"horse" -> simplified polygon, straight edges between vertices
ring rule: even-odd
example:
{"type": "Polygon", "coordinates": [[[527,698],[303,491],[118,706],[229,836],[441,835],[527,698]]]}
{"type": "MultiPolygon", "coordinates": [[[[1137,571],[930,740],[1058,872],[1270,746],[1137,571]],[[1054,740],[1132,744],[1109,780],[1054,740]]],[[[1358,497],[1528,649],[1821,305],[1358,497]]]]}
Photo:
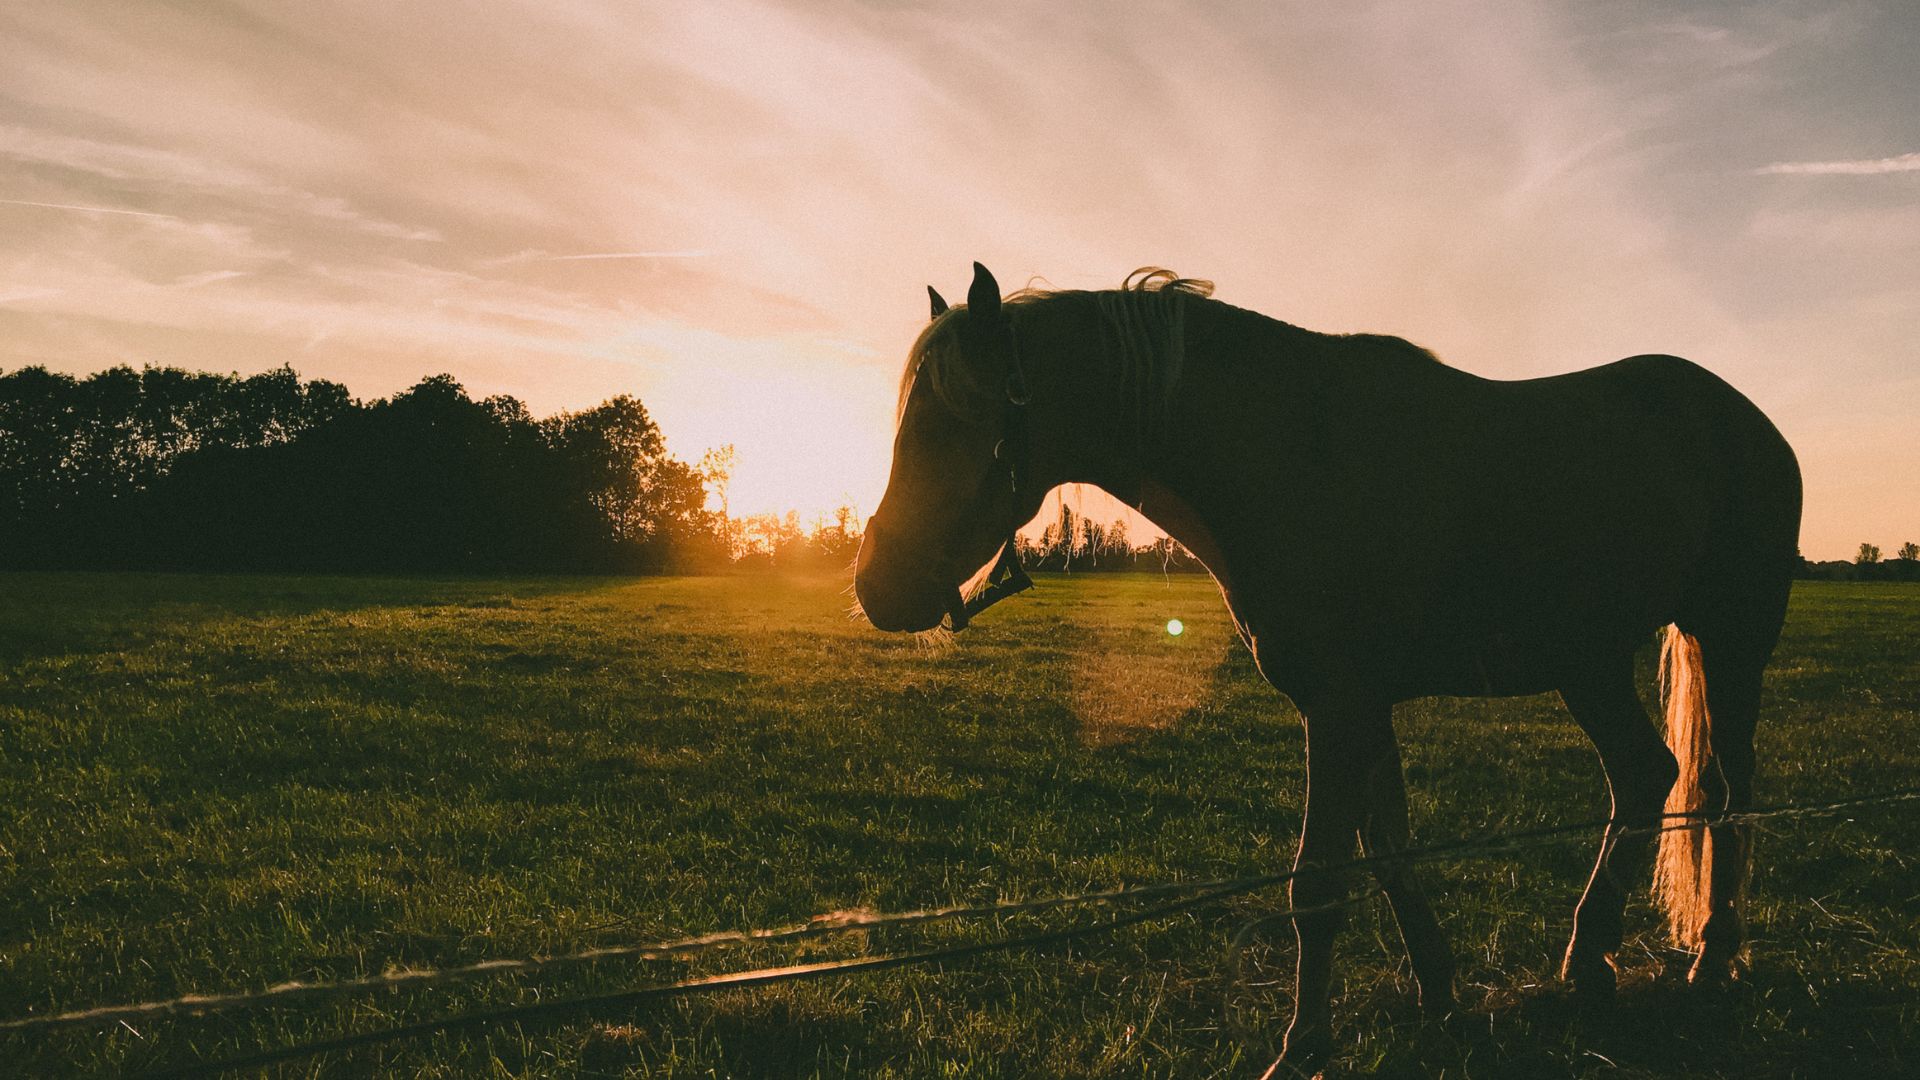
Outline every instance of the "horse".
{"type": "Polygon", "coordinates": [[[888,487],[864,533],[853,573],[856,603],[877,630],[916,633],[964,621],[1023,582],[999,581],[969,603],[967,584],[1019,571],[1013,535],[1059,484],[1094,484],[1137,510],[1207,566],[1263,679],[1294,702],[1303,719],[1309,780],[1290,893],[1297,947],[1296,1000],[1276,1067],[1313,1068],[1331,1053],[1330,973],[1345,877],[1331,868],[1361,848],[1397,921],[1425,1013],[1452,1012],[1454,958],[1414,870],[1390,857],[1408,844],[1407,804],[1391,706],[1419,696],[1495,697],[1556,692],[1598,751],[1612,804],[1594,869],[1576,908],[1561,974],[1578,1002],[1611,1001],[1626,897],[1621,883],[1643,873],[1659,836],[1653,886],[1675,944],[1691,952],[1690,983],[1712,987],[1737,974],[1745,943],[1744,902],[1751,859],[1749,826],[1719,819],[1750,807],[1762,676],[1783,624],[1797,551],[1802,489],[1794,451],[1758,407],[1708,370],[1673,355],[1640,355],[1563,375],[1507,381],[1477,377],[1396,336],[1317,333],[1212,299],[1212,284],[1145,267],[1113,291],[1027,289],[1003,298],[993,275],[977,262],[965,304],[951,307],[929,286],[933,317],[907,352],[888,487]],[[1635,652],[1660,637],[1665,740],[1636,693],[1635,652]]]}

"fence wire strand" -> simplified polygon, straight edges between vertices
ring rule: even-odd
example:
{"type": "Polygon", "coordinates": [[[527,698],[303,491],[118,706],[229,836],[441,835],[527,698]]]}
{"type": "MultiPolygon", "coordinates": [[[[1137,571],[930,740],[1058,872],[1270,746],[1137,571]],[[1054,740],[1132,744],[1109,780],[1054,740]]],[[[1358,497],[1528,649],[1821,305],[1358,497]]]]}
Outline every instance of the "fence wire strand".
{"type": "MultiPolygon", "coordinates": [[[[546,1025],[593,1010],[689,996],[705,992],[884,970],[918,964],[935,965],[997,952],[1040,947],[1098,935],[1286,883],[1307,870],[1345,872],[1498,856],[1601,831],[1607,844],[1628,833],[1652,833],[1785,818],[1825,816],[1860,807],[1920,799],[1920,785],[1823,802],[1778,805],[1728,813],[1696,812],[1663,814],[1653,826],[1620,826],[1606,818],[1464,839],[1351,859],[1319,868],[1303,867],[1238,878],[1132,886],[1065,896],[888,913],[853,910],[825,913],[798,924],[596,948],[552,956],[496,960],[432,970],[406,969],[334,982],[286,982],[252,992],[195,995],[0,1020],[0,1033],[112,1024],[141,1019],[232,1011],[386,990],[414,989],[497,975],[524,974],[612,959],[660,959],[692,956],[727,947],[783,943],[845,932],[1037,913],[1069,908],[1173,897],[1179,898],[1094,923],[1011,938],[913,952],[717,974],[616,993],[484,1011],[286,1047],[219,1062],[195,1064],[140,1075],[153,1078],[210,1075],[405,1038],[508,1021],[546,1025]]],[[[1259,922],[1357,905],[1371,898],[1371,892],[1307,909],[1288,909],[1262,917],[1259,922]]]]}

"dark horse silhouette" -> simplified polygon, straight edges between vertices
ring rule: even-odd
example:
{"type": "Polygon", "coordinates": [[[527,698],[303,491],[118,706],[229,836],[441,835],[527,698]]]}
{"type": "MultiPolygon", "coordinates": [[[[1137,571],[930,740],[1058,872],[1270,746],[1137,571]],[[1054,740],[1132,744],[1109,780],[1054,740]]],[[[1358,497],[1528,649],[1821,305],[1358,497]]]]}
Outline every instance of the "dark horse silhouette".
{"type": "MultiPolygon", "coordinates": [[[[1612,795],[1612,821],[1576,914],[1563,972],[1579,997],[1611,997],[1622,931],[1623,881],[1643,870],[1663,810],[1713,815],[1750,806],[1760,682],[1783,621],[1797,548],[1801,487],[1795,455],[1771,422],[1743,396],[1708,371],[1674,356],[1644,355],[1557,377],[1498,382],[1459,371],[1397,337],[1318,334],[1210,299],[1211,285],[1145,269],[1111,292],[1027,290],[1007,298],[978,263],[967,304],[950,310],[933,292],[934,318],[908,354],[889,487],[863,538],[854,585],[865,615],[882,631],[922,631],[975,613],[960,592],[1038,510],[1047,491],[1066,482],[1093,483],[1133,506],[1192,551],[1210,569],[1263,676],[1301,710],[1310,780],[1291,896],[1295,908],[1323,907],[1343,894],[1342,876],[1319,868],[1363,851],[1390,854],[1408,840],[1406,801],[1390,706],[1418,695],[1502,696],[1557,691],[1598,750],[1612,795]],[[1648,718],[1634,687],[1634,652],[1662,627],[1668,742],[1648,718]]],[[[1695,951],[1693,982],[1722,981],[1742,953],[1750,842],[1745,826],[1719,823],[1663,832],[1655,883],[1677,942],[1695,951]]],[[[1311,1066],[1330,1050],[1329,980],[1337,913],[1297,916],[1297,998],[1281,1061],[1311,1066]]],[[[1428,1010],[1452,1007],[1453,958],[1412,870],[1389,863],[1378,871],[1428,1010]]]]}

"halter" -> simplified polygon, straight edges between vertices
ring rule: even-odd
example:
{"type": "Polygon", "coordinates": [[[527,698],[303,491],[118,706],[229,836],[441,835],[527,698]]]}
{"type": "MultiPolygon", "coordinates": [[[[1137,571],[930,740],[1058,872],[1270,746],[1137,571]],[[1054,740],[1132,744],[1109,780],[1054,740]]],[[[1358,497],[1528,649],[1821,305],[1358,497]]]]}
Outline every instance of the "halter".
{"type": "MultiPolygon", "coordinates": [[[[1024,485],[1029,447],[1027,407],[1030,397],[1021,362],[1018,339],[1012,321],[1005,321],[1007,351],[1010,367],[1005,389],[1006,401],[1003,409],[1002,436],[994,450],[994,459],[1004,466],[1016,507],[1020,505],[1020,495],[1024,485]]],[[[986,586],[971,599],[963,599],[958,590],[948,616],[948,629],[955,632],[965,629],[973,618],[997,602],[1031,588],[1033,583],[1023,566],[1018,551],[1019,522],[1012,527],[988,576],[986,586]]]]}

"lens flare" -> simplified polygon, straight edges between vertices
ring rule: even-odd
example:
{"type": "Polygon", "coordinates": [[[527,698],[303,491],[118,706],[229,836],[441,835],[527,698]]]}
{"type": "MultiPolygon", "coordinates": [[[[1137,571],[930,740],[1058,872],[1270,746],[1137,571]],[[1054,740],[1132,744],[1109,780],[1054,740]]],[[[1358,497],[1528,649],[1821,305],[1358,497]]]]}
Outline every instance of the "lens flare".
{"type": "Polygon", "coordinates": [[[1166,629],[1168,634],[1176,637],[1181,635],[1184,631],[1184,623],[1180,620],[1176,618],[1168,621],[1166,625],[1166,629]]]}

